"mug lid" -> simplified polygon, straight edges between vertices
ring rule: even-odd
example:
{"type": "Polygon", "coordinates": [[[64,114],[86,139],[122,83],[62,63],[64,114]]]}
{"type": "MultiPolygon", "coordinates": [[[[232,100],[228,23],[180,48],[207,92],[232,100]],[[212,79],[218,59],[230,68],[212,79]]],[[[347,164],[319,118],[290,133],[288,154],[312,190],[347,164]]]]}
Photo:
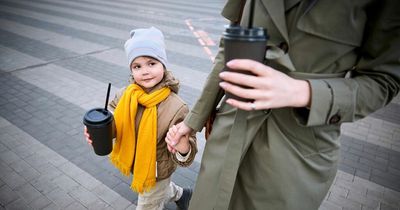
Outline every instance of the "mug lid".
{"type": "Polygon", "coordinates": [[[260,40],[264,40],[268,39],[267,30],[261,27],[246,28],[244,27],[233,25],[227,25],[225,30],[223,33],[225,39],[243,39],[260,40]]]}
{"type": "Polygon", "coordinates": [[[110,111],[106,110],[103,108],[95,108],[86,112],[86,113],[84,116],[84,123],[95,124],[100,124],[108,122],[111,119],[112,115],[110,111]]]}

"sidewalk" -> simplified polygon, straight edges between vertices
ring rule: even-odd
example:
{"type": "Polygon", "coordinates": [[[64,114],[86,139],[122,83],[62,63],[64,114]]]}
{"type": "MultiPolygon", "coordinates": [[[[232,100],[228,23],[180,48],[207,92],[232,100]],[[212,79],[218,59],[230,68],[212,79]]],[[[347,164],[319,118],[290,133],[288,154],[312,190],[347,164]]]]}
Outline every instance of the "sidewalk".
{"type": "MultiPolygon", "coordinates": [[[[117,89],[126,85],[129,72],[122,47],[132,28],[155,26],[164,31],[171,70],[181,81],[180,96],[192,107],[200,92],[212,65],[212,56],[216,54],[219,37],[226,23],[219,14],[224,0],[188,1],[158,0],[153,1],[103,0],[0,0],[0,195],[0,209],[135,209],[137,196],[129,189],[130,178],[122,176],[109,162],[106,157],[96,156],[84,140],[82,118],[87,109],[103,106],[108,82],[113,84],[111,96],[117,89]]],[[[372,209],[400,209],[400,96],[387,107],[356,123],[343,125],[341,156],[338,173],[335,181],[320,210],[351,209],[359,210],[372,209]]],[[[199,132],[198,139],[200,151],[194,164],[188,168],[179,168],[173,176],[173,181],[182,186],[194,186],[200,166],[201,157],[205,142],[203,136],[199,132]]],[[[169,203],[165,209],[176,209],[175,204],[169,203]]]]}

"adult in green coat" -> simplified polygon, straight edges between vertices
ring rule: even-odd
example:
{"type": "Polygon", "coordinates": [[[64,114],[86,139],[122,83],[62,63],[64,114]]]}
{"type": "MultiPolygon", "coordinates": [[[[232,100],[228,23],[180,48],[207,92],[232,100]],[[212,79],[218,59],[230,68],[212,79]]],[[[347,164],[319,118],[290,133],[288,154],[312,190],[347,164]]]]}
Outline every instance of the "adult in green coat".
{"type": "MultiPolygon", "coordinates": [[[[400,0],[338,0],[333,2],[328,0],[256,0],[255,5],[254,25],[266,28],[270,37],[264,64],[248,60],[233,60],[226,65],[231,68],[252,72],[255,76],[221,72],[225,65],[223,39],[220,43],[220,51],[200,97],[192,110],[183,123],[170,129],[166,139],[172,152],[175,144],[179,143],[179,137],[193,131],[200,131],[219,99],[218,94],[224,90],[254,101],[253,103],[223,98],[213,126],[213,130],[205,147],[200,170],[190,205],[191,210],[226,209],[302,209],[307,210],[318,209],[336,175],[339,152],[340,125],[344,122],[353,122],[385,106],[400,90],[400,0]],[[237,85],[249,86],[253,89],[244,89],[237,85]]],[[[241,0],[228,0],[222,12],[225,17],[233,22],[239,19],[241,0]]],[[[247,0],[240,25],[246,26],[249,18],[249,2],[247,0]]]]}

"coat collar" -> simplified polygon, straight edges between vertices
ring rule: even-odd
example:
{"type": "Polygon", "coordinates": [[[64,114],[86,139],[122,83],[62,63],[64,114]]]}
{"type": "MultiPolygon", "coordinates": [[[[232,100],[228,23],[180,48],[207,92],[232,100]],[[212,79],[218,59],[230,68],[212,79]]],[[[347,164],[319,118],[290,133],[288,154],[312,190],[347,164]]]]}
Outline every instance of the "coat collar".
{"type": "Polygon", "coordinates": [[[287,43],[289,43],[289,39],[288,30],[286,22],[285,12],[288,8],[289,9],[299,2],[302,1],[304,2],[303,6],[304,10],[303,9],[304,13],[307,13],[315,4],[318,0],[261,0],[261,2],[262,6],[266,9],[270,16],[273,22],[287,43]]]}
{"type": "Polygon", "coordinates": [[[283,37],[288,44],[289,39],[288,36],[288,31],[285,18],[285,13],[284,0],[261,0],[262,4],[265,8],[269,14],[272,20],[283,37]]]}

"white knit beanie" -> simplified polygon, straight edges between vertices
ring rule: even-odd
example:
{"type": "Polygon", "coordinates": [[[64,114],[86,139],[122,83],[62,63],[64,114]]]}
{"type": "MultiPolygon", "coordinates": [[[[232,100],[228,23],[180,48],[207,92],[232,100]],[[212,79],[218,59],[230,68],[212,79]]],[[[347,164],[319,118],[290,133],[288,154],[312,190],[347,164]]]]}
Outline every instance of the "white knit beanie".
{"type": "Polygon", "coordinates": [[[158,29],[154,27],[144,28],[132,30],[130,33],[131,38],[126,41],[124,46],[126,55],[127,55],[129,67],[134,59],[140,56],[149,56],[155,58],[163,64],[166,69],[167,65],[167,58],[166,53],[163,33],[158,29]]]}

